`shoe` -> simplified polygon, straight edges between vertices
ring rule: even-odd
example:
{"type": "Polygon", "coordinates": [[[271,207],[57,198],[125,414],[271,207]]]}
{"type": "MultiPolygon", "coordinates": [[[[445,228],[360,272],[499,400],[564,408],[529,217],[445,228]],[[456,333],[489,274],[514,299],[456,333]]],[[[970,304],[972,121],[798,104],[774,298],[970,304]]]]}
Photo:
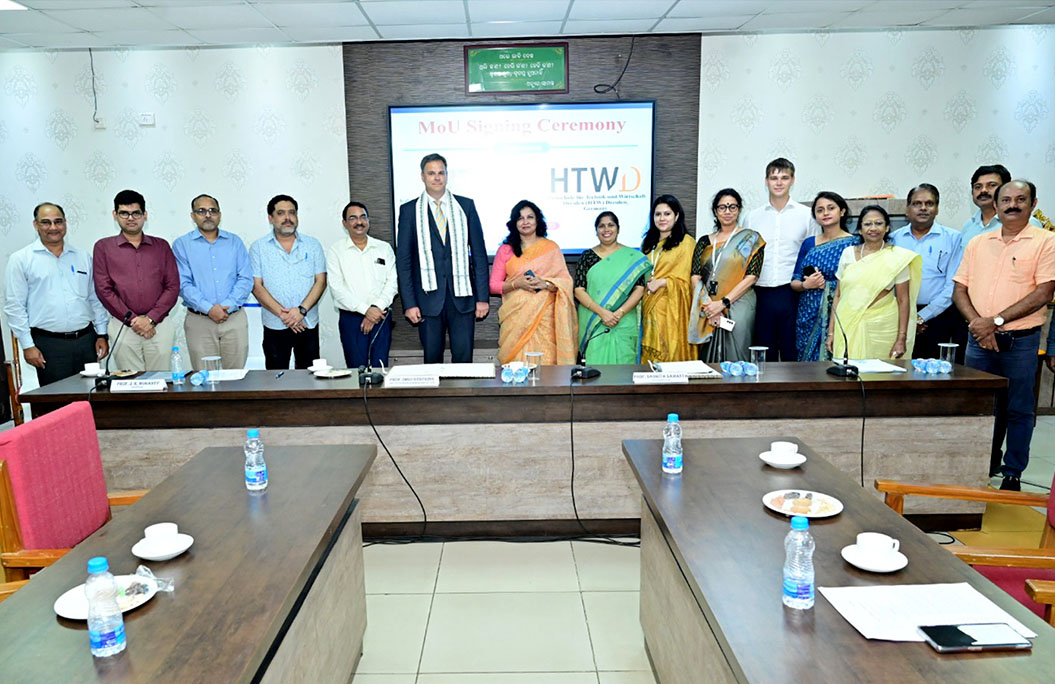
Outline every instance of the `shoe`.
{"type": "Polygon", "coordinates": [[[1015,476],[1005,475],[1000,486],[1000,490],[1011,491],[1021,491],[1021,483],[1020,478],[1015,476]]]}

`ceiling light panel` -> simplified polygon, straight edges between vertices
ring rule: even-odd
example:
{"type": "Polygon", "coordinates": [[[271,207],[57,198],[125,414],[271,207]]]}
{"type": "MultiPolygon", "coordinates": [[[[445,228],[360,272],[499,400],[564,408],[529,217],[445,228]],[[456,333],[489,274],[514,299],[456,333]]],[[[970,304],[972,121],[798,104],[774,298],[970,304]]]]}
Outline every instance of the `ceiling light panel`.
{"type": "Polygon", "coordinates": [[[469,14],[471,22],[521,21],[535,22],[550,21],[563,21],[567,13],[570,2],[566,0],[533,0],[529,2],[496,2],[492,0],[468,0],[469,14]]]}
{"type": "Polygon", "coordinates": [[[293,26],[326,28],[333,26],[358,26],[368,24],[367,19],[355,3],[342,3],[324,2],[308,4],[258,4],[254,6],[257,11],[278,26],[293,26]]]}

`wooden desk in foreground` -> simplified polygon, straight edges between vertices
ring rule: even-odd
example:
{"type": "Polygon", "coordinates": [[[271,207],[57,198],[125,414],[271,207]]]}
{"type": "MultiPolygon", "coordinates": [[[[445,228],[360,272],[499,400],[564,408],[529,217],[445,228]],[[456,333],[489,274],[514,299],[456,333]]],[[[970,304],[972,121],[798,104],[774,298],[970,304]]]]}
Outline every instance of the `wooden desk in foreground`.
{"type": "MultiPolygon", "coordinates": [[[[367,421],[366,406],[381,435],[425,503],[431,521],[458,523],[489,521],[538,521],[556,532],[571,519],[569,419],[574,409],[576,473],[575,493],[580,514],[587,519],[635,521],[639,514],[637,486],[619,451],[621,439],[659,436],[668,411],[680,413],[686,437],[743,437],[761,434],[793,434],[809,440],[816,450],[857,480],[860,476],[861,412],[867,413],[864,462],[866,482],[878,477],[977,485],[987,481],[994,395],[1007,381],[959,365],[949,376],[922,376],[912,373],[863,376],[861,381],[827,376],[826,363],[770,364],[762,378],[726,378],[679,385],[633,385],[631,374],[642,366],[601,366],[602,377],[571,386],[568,367],[544,367],[538,384],[503,385],[500,380],[443,380],[437,389],[367,389],[367,404],[355,378],[321,381],[305,371],[289,371],[276,380],[274,372],[250,371],[245,380],[220,383],[216,389],[194,388],[158,393],[91,393],[108,480],[114,488],[150,488],[205,445],[238,446],[244,439],[244,427],[260,427],[266,445],[377,443],[367,421]]],[[[412,523],[420,519],[420,509],[387,458],[379,458],[365,482],[362,497],[366,523],[412,523]]],[[[21,395],[36,413],[88,397],[91,380],[74,377],[21,395]]],[[[915,498],[907,512],[981,512],[978,505],[915,498]]]]}
{"type": "Polygon", "coordinates": [[[263,493],[246,492],[241,449],[211,448],[201,452],[130,508],[118,512],[112,520],[50,567],[43,570],[0,606],[0,679],[6,684],[52,682],[328,682],[346,684],[359,661],[366,622],[360,511],[355,495],[376,454],[372,445],[267,450],[270,487],[263,493]],[[105,659],[92,659],[85,624],[57,617],[51,607],[58,595],[86,580],[86,560],[99,554],[108,557],[113,574],[132,574],[140,563],[149,567],[157,576],[175,579],[175,592],[161,594],[125,616],[128,645],[124,653],[105,659]],[[173,521],[196,541],[185,554],[166,562],[140,561],[129,552],[148,524],[173,521]]]}
{"type": "Polygon", "coordinates": [[[623,450],[642,491],[641,620],[647,648],[660,684],[696,684],[700,682],[1031,682],[1050,681],[1055,668],[1055,630],[914,527],[798,440],[809,460],[799,469],[775,471],[756,458],[775,438],[686,440],[684,473],[665,477],[660,468],[661,440],[624,441],[623,450]],[[814,562],[818,586],[851,586],[967,582],[1038,634],[1031,653],[937,654],[927,644],[871,641],[861,636],[818,592],[813,611],[786,610],[780,598],[785,536],[790,520],[763,507],[763,494],[785,488],[817,490],[842,500],[845,511],[832,518],[810,521],[816,544],[814,562]],[[903,570],[889,575],[859,571],[842,560],[839,551],[863,531],[877,531],[898,538],[910,564],[903,570]],[[749,455],[754,463],[731,469],[749,455]]]}

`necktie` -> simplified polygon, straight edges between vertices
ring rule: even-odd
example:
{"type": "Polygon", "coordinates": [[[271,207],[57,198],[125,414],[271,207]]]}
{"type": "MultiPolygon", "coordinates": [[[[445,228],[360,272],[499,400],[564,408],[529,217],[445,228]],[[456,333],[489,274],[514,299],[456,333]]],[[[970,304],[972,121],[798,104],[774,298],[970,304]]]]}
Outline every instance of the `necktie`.
{"type": "Polygon", "coordinates": [[[435,209],[434,216],[438,232],[441,238],[441,242],[445,244],[447,235],[447,221],[442,206],[442,201],[434,200],[435,209]]]}

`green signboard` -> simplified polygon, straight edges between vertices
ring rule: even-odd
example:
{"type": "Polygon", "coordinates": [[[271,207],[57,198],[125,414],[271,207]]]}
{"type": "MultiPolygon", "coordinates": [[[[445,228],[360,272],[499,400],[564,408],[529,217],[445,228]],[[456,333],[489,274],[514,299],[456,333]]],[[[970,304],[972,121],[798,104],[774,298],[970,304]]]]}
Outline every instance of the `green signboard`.
{"type": "Polygon", "coordinates": [[[527,92],[568,92],[567,43],[551,44],[481,45],[465,46],[465,61],[466,93],[471,94],[527,92]]]}

